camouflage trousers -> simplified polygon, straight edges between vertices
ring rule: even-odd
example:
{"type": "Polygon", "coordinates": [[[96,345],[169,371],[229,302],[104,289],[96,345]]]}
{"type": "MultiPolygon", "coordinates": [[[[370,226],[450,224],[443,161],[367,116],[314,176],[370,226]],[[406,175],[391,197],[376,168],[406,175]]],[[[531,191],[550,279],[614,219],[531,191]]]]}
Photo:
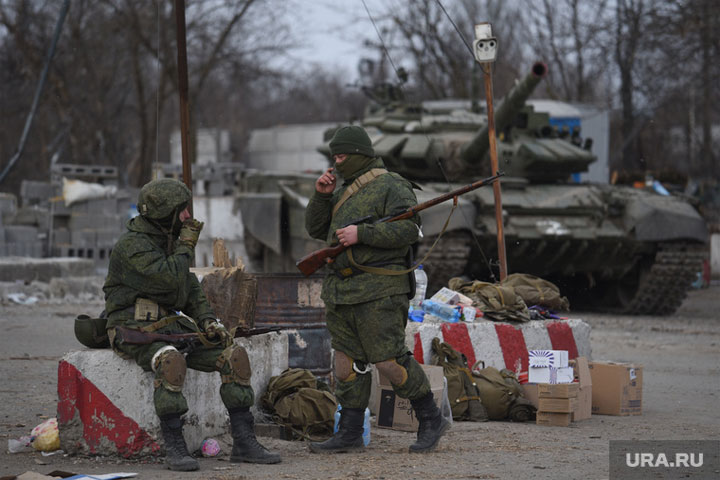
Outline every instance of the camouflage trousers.
{"type": "MultiPolygon", "coordinates": [[[[407,373],[407,379],[400,385],[393,384],[393,389],[399,397],[415,400],[430,393],[430,386],[426,375],[405,344],[405,327],[407,323],[408,301],[406,294],[398,294],[358,304],[348,305],[326,304],[326,324],[331,336],[332,348],[348,356],[361,371],[363,366],[394,359],[407,373]]],[[[336,379],[336,396],[340,404],[346,408],[367,408],[369,400],[372,380],[370,373],[360,374],[355,370],[346,381],[336,379]]]]}
{"type": "MultiPolygon", "coordinates": [[[[200,345],[185,355],[185,362],[188,368],[205,372],[220,372],[222,380],[220,391],[221,398],[227,410],[243,407],[251,407],[254,403],[254,393],[252,387],[231,380],[232,370],[229,362],[217,361],[224,355],[228,355],[230,349],[244,348],[233,344],[228,349],[207,347],[200,345]]],[[[188,411],[187,401],[181,391],[174,391],[166,386],[159,369],[155,374],[154,391],[154,405],[157,415],[161,417],[173,414],[182,415],[188,411]]],[[[171,345],[163,342],[155,342],[148,345],[141,345],[115,344],[114,349],[123,356],[132,358],[141,367],[146,371],[152,371],[151,363],[154,355],[162,348],[171,345]]]]}

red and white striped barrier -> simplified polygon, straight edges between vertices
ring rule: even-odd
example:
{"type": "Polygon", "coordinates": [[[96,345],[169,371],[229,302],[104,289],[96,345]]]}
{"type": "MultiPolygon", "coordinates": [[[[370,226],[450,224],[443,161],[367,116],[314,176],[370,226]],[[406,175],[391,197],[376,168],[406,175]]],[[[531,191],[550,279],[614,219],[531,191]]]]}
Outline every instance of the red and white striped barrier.
{"type": "Polygon", "coordinates": [[[430,364],[432,355],[431,345],[433,338],[438,337],[466,356],[471,367],[478,360],[484,361],[486,366],[490,366],[524,372],[528,371],[528,350],[567,350],[569,359],[580,356],[591,357],[590,336],[590,326],[581,319],[533,321],[516,325],[489,321],[480,321],[472,323],[420,323],[410,322],[406,330],[406,343],[419,363],[430,364]]]}
{"type": "MultiPolygon", "coordinates": [[[[61,359],[58,369],[58,397],[57,416],[62,450],[66,452],[99,455],[118,455],[126,458],[159,454],[163,444],[159,422],[153,406],[153,373],[145,372],[132,361],[122,359],[109,349],[103,350],[81,350],[68,353],[61,359]]],[[[204,439],[225,433],[228,428],[228,416],[219,394],[220,378],[218,374],[188,370],[183,390],[190,410],[185,416],[184,435],[190,452],[198,449],[204,439]]],[[[247,349],[253,372],[251,380],[257,406],[271,376],[279,374],[288,367],[288,334],[283,332],[236,339],[236,342],[247,349]]]]}

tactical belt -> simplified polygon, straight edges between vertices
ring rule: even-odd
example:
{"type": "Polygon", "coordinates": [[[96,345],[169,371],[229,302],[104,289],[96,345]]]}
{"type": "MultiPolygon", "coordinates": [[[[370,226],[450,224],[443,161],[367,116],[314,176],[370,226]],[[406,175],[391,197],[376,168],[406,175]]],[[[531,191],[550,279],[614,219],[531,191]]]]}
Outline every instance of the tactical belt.
{"type": "MultiPolygon", "coordinates": [[[[351,266],[338,270],[334,270],[333,272],[338,278],[343,279],[349,278],[358,275],[369,272],[353,267],[355,266],[351,266]]],[[[387,262],[372,262],[365,264],[365,266],[372,267],[382,267],[390,265],[394,265],[405,266],[396,262],[387,262]]]]}

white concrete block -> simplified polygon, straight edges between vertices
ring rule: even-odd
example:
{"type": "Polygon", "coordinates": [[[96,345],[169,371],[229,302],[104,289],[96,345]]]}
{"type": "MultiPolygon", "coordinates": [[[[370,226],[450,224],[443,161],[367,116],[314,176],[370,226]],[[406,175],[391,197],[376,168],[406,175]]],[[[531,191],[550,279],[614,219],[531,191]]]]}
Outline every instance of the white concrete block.
{"type": "MultiPolygon", "coordinates": [[[[65,451],[130,457],[155,453],[163,443],[158,420],[153,405],[153,373],[144,371],[131,360],[124,360],[110,350],[86,350],[71,352],[64,356],[60,363],[58,385],[58,417],[62,447],[65,451]]],[[[228,428],[228,416],[219,394],[220,376],[215,372],[206,373],[188,369],[183,391],[190,411],[185,416],[184,435],[190,451],[198,449],[204,439],[225,433],[228,428]]],[[[253,372],[251,381],[255,394],[255,414],[271,376],[279,374],[288,367],[288,338],[286,332],[274,333],[236,339],[248,352],[253,372]]]]}

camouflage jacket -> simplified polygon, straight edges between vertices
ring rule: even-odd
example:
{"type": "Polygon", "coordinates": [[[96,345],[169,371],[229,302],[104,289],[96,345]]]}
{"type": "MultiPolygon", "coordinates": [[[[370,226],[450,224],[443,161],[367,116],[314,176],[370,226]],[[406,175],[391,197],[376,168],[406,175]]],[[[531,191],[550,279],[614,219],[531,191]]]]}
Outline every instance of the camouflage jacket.
{"type": "MultiPolygon", "coordinates": [[[[354,260],[360,265],[383,264],[382,268],[400,270],[407,268],[405,259],[410,247],[418,238],[419,231],[415,219],[386,223],[372,224],[375,220],[404,211],[417,203],[411,184],[395,172],[381,175],[354,194],[339,208],[333,218],[332,213],[333,207],[354,179],[373,168],[384,168],[383,161],[379,158],[366,169],[358,172],[356,176],[347,180],[331,194],[323,194],[316,191],[309,201],[305,217],[306,230],[311,237],[325,241],[330,245],[336,245],[338,241],[335,231],[353,221],[369,215],[373,220],[358,225],[358,244],[351,247],[354,260]]],[[[395,294],[407,293],[410,289],[408,275],[391,276],[368,273],[357,274],[347,278],[339,278],[335,272],[351,266],[346,250],[329,265],[330,271],[324,280],[322,298],[326,303],[343,304],[356,304],[395,294]]]]}
{"type": "MultiPolygon", "coordinates": [[[[127,232],[123,234],[115,245],[111,254],[108,273],[103,289],[105,293],[106,309],[108,316],[108,328],[121,324],[127,326],[137,326],[132,308],[138,297],[152,300],[168,311],[181,311],[199,323],[208,318],[216,318],[203,292],[196,276],[188,270],[194,257],[193,249],[180,244],[171,255],[167,254],[167,236],[140,215],[127,222],[127,232]]],[[[190,321],[187,328],[196,329],[190,321]]]]}

